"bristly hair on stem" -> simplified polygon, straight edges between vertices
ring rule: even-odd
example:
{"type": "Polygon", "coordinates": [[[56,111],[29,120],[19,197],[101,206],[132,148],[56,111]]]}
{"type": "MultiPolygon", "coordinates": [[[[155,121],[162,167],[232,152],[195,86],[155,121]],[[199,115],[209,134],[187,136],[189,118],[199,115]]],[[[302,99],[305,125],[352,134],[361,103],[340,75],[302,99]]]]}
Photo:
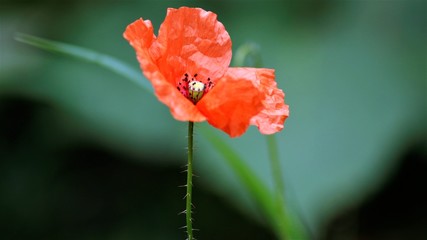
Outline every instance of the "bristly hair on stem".
{"type": "Polygon", "coordinates": [[[188,240],[194,240],[192,222],[193,220],[191,216],[192,212],[192,188],[193,166],[193,131],[194,123],[190,121],[188,124],[188,153],[187,174],[187,179],[186,190],[187,188],[186,197],[186,211],[185,209],[186,217],[186,226],[187,230],[188,240]]]}

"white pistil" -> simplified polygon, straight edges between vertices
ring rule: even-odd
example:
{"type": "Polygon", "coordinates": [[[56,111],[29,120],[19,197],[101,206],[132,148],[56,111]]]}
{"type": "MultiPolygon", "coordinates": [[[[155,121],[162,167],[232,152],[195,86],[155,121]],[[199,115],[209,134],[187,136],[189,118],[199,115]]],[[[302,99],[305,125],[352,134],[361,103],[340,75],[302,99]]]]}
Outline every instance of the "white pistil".
{"type": "Polygon", "coordinates": [[[205,86],[205,84],[201,82],[197,81],[191,81],[188,86],[189,90],[189,98],[194,102],[192,103],[197,103],[202,97],[204,92],[205,86]]]}

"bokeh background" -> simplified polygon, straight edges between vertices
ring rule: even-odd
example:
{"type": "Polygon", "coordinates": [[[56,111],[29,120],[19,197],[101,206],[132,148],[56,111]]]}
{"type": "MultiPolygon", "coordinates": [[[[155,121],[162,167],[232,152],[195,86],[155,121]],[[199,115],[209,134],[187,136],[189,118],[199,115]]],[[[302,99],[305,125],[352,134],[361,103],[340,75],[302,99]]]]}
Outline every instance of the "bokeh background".
{"type": "MultiPolygon", "coordinates": [[[[21,1],[1,0],[0,8],[0,239],[184,239],[184,216],[176,214],[184,209],[184,189],[177,188],[185,182],[184,166],[186,159],[186,123],[175,121],[165,106],[135,84],[105,69],[65,56],[49,53],[15,41],[13,36],[19,32],[86,47],[115,57],[138,69],[134,51],[122,37],[125,26],[140,17],[151,20],[156,30],[165,17],[167,7],[196,6],[215,12],[232,37],[233,51],[246,42],[256,43],[260,49],[265,67],[275,68],[279,87],[284,89],[291,113],[283,131],[277,135],[288,197],[293,209],[298,212],[312,239],[427,239],[427,125],[426,120],[427,98],[427,4],[423,1],[127,1],[21,1]]],[[[198,177],[195,181],[196,228],[201,228],[198,239],[275,239],[259,210],[222,157],[196,129],[210,126],[199,123],[196,127],[195,167],[198,177]]],[[[224,142],[232,146],[264,182],[273,188],[265,138],[252,127],[242,138],[231,139],[218,131],[224,142]]]]}

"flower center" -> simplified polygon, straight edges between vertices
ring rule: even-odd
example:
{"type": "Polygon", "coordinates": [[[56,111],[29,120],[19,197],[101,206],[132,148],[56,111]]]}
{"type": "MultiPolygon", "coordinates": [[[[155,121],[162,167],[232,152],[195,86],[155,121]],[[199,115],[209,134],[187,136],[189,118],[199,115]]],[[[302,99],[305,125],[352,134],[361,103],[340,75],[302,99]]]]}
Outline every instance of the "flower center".
{"type": "Polygon", "coordinates": [[[205,85],[205,84],[199,81],[191,81],[189,84],[189,99],[193,101],[193,103],[197,103],[202,97],[204,93],[205,85]]]}
{"type": "Polygon", "coordinates": [[[186,72],[183,77],[179,82],[178,80],[177,88],[181,93],[184,96],[195,104],[206,94],[208,93],[208,92],[214,85],[210,78],[207,78],[207,81],[204,82],[196,79],[197,77],[197,73],[193,75],[190,80],[190,77],[186,72]]]}

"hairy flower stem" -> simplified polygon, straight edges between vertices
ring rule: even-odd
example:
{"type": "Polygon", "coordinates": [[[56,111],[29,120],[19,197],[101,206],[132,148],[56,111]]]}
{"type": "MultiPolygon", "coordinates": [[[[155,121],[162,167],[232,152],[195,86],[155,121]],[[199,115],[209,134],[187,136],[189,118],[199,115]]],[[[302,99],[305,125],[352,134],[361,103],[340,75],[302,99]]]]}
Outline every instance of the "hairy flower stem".
{"type": "Polygon", "coordinates": [[[193,159],[193,129],[194,123],[190,121],[188,125],[188,154],[187,175],[187,180],[186,207],[186,219],[187,233],[188,237],[187,240],[194,240],[193,236],[192,219],[191,214],[192,216],[192,187],[193,167],[192,163],[193,159]]]}

